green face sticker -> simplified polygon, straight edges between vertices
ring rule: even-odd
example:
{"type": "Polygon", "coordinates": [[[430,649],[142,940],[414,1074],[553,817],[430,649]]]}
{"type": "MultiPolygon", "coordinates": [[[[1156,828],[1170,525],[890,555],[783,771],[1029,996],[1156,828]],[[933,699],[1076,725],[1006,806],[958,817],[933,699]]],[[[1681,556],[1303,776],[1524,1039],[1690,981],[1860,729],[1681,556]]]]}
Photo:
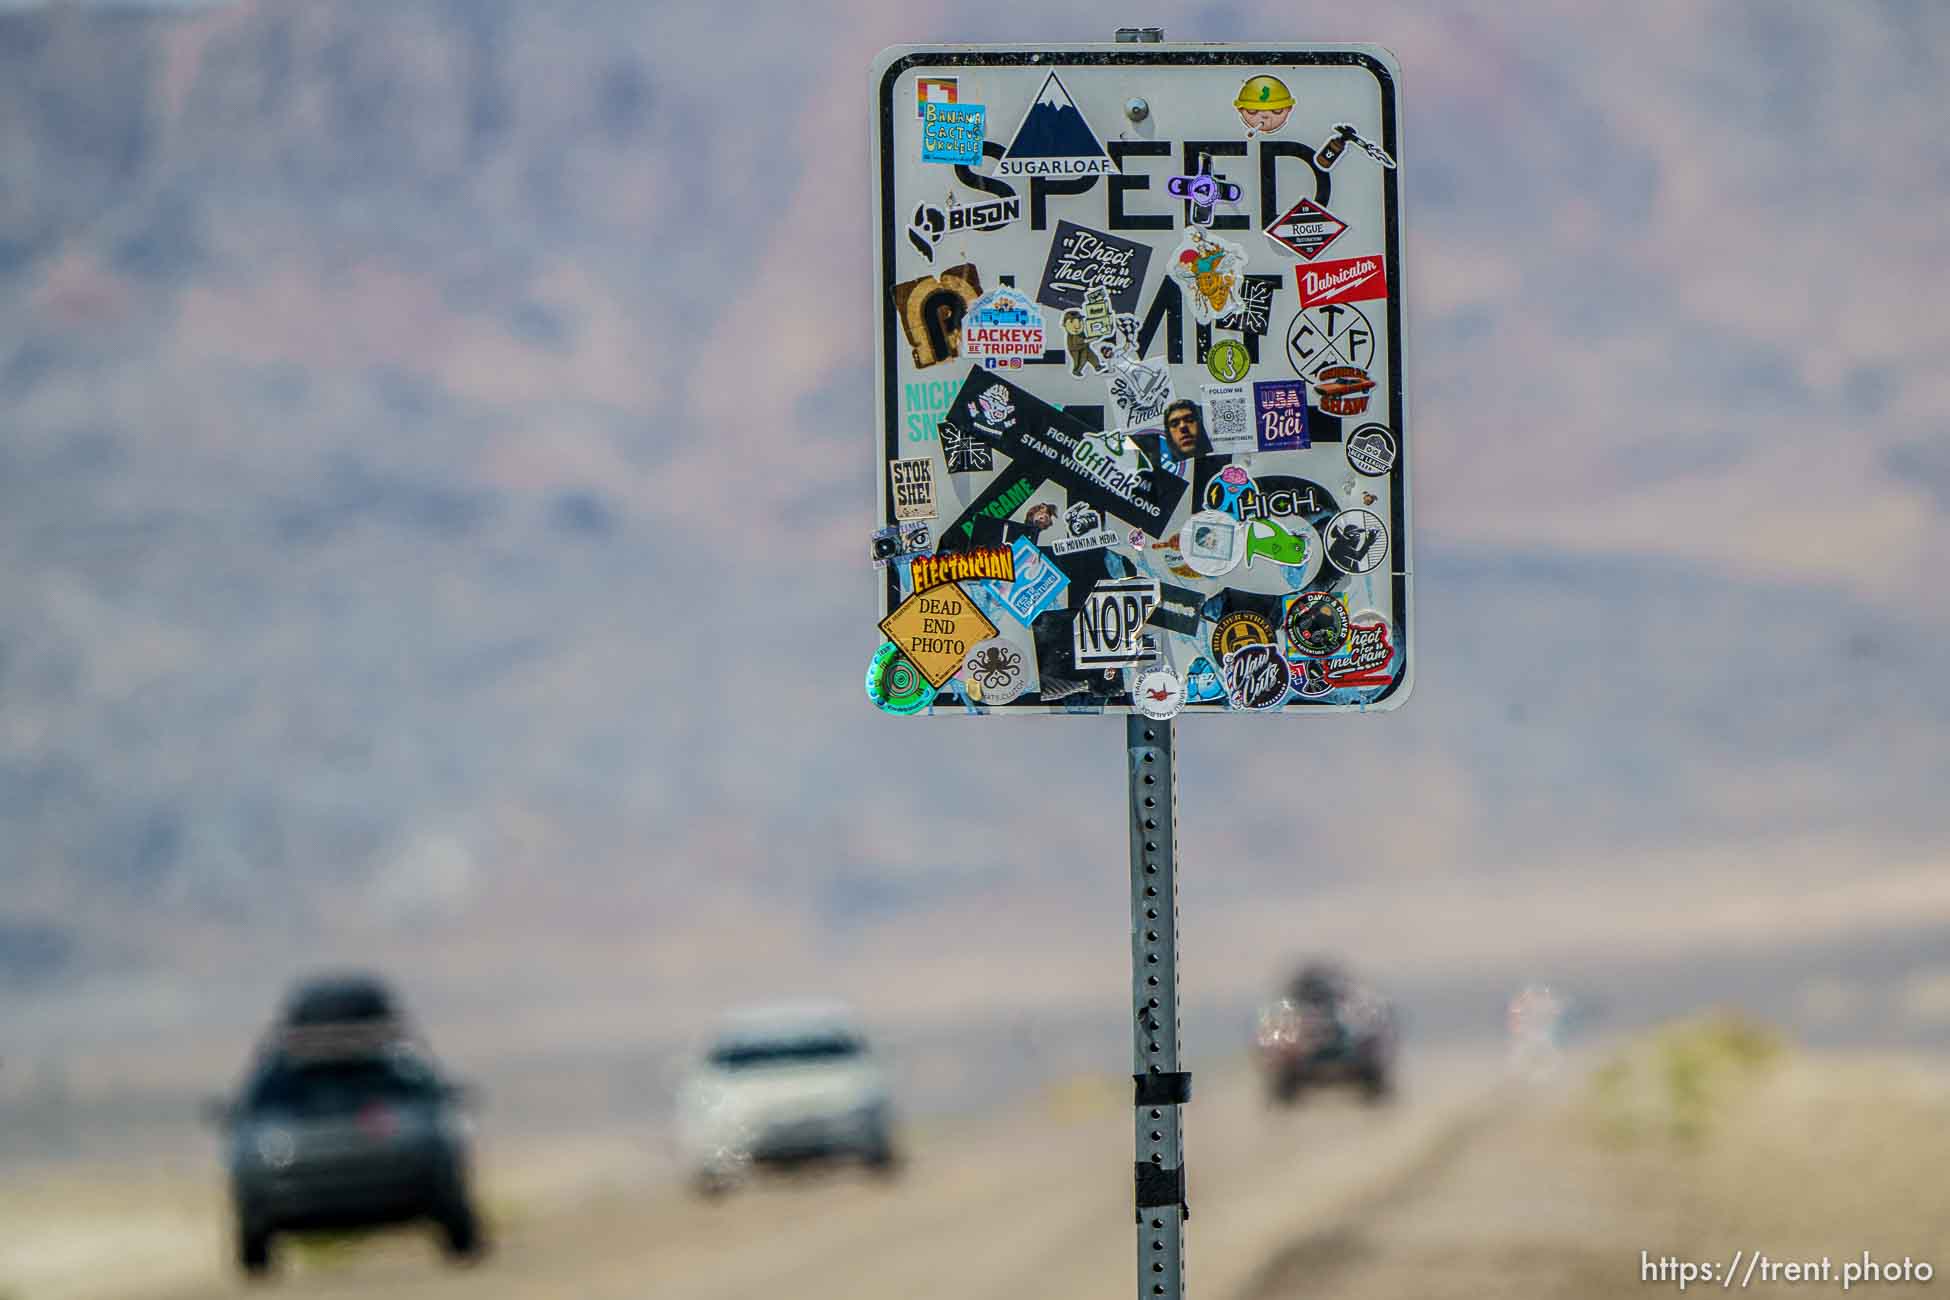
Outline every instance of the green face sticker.
{"type": "Polygon", "coordinates": [[[1306,564],[1308,557],[1308,543],[1304,537],[1296,536],[1281,525],[1269,519],[1248,521],[1245,551],[1246,563],[1249,567],[1255,557],[1264,557],[1277,564],[1299,566],[1306,564]]]}
{"type": "Polygon", "coordinates": [[[865,680],[865,689],[869,699],[883,711],[903,715],[916,713],[932,704],[935,692],[918,669],[896,645],[885,641],[870,661],[865,680]]]}
{"type": "Polygon", "coordinates": [[[1226,339],[1214,343],[1207,356],[1207,367],[1214,379],[1223,383],[1239,382],[1248,373],[1250,357],[1243,343],[1236,340],[1226,339]]]}

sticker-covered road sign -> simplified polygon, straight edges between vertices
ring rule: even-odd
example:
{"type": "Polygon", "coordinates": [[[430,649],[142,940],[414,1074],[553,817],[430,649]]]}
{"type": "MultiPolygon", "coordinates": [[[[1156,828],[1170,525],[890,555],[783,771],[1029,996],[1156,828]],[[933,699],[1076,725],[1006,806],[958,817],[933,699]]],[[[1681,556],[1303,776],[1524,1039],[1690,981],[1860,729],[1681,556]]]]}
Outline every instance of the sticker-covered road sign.
{"type": "Polygon", "coordinates": [[[1405,402],[1401,173],[1415,165],[1403,147],[1396,60],[1378,46],[1126,44],[1024,47],[936,46],[885,50],[871,69],[876,259],[876,513],[865,534],[925,521],[931,552],[895,555],[873,571],[880,635],[863,629],[862,656],[890,641],[938,693],[929,714],[1135,712],[1142,677],[1181,682],[1185,714],[1387,710],[1406,700],[1415,675],[1409,425],[1405,402]],[[1283,688],[1278,625],[1299,595],[1353,618],[1346,646],[1306,657],[1283,688]],[[1006,554],[1013,577],[975,571],[1006,554]],[[1269,646],[1227,663],[1240,644],[1269,646]]]}

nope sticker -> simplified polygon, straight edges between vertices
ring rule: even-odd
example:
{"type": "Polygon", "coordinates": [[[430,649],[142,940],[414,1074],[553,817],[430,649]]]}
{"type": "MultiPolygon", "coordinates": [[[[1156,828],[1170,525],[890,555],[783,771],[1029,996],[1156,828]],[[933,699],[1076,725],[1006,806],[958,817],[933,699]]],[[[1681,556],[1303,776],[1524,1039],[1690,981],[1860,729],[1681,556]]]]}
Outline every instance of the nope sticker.
{"type": "Polygon", "coordinates": [[[1143,629],[1158,601],[1159,584],[1151,580],[1127,579],[1097,583],[1074,613],[1073,622],[1075,664],[1080,668],[1126,666],[1140,663],[1151,655],[1153,647],[1147,645],[1143,629]]]}
{"type": "Polygon", "coordinates": [[[998,629],[975,605],[958,585],[949,584],[913,594],[879,623],[883,634],[911,660],[931,685],[939,688],[956,674],[969,650],[978,643],[996,635],[998,629]]]}

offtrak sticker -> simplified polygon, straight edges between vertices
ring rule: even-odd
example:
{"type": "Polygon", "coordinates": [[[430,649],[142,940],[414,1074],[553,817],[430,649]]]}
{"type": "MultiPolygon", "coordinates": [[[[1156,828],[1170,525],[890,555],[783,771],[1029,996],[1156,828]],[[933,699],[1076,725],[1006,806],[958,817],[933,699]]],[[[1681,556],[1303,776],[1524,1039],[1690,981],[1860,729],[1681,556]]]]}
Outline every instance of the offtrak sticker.
{"type": "Polygon", "coordinates": [[[938,277],[928,276],[896,284],[891,292],[916,368],[926,368],[959,356],[961,322],[967,310],[982,293],[978,270],[971,264],[964,264],[944,270],[938,277]]]}
{"type": "Polygon", "coordinates": [[[1203,386],[1202,394],[1209,421],[1208,435],[1213,452],[1222,455],[1237,455],[1256,451],[1258,447],[1252,386],[1244,383],[1203,386]]]}
{"type": "Polygon", "coordinates": [[[1227,699],[1236,708],[1261,711],[1277,709],[1285,700],[1291,687],[1291,677],[1287,662],[1274,644],[1250,643],[1241,646],[1224,660],[1223,674],[1227,699]]]}
{"type": "Polygon", "coordinates": [[[1318,369],[1311,380],[1322,413],[1345,417],[1359,415],[1366,412],[1375,382],[1364,369],[1350,365],[1331,365],[1318,369]]]}
{"type": "Polygon", "coordinates": [[[1150,246],[1060,219],[1052,238],[1036,301],[1055,308],[1081,308],[1091,287],[1102,286],[1115,313],[1135,313],[1151,253],[1150,246]]]}
{"type": "Polygon", "coordinates": [[[922,105],[921,123],[923,132],[921,157],[923,162],[976,166],[982,162],[982,145],[985,138],[986,111],[984,105],[929,103],[922,105]]]}
{"type": "Polygon", "coordinates": [[[975,702],[989,706],[1007,705],[1023,693],[1029,676],[1024,656],[1020,650],[1002,639],[989,639],[973,647],[964,659],[961,675],[970,696],[975,702]]]}
{"type": "Polygon", "coordinates": [[[1206,510],[1193,513],[1186,521],[1179,535],[1180,554],[1186,566],[1199,576],[1220,577],[1238,567],[1245,557],[1245,532],[1240,520],[1229,514],[1219,511],[1206,510]]]}
{"type": "Polygon", "coordinates": [[[1186,702],[1186,685],[1167,667],[1157,667],[1149,670],[1140,675],[1133,689],[1133,705],[1138,713],[1153,720],[1167,720],[1178,715],[1186,702]]]}
{"type": "Polygon", "coordinates": [[[1232,653],[1245,646],[1253,644],[1263,644],[1276,651],[1274,627],[1264,615],[1252,610],[1235,610],[1222,616],[1215,625],[1211,640],[1211,646],[1215,660],[1223,664],[1232,653]]]}
{"type": "Polygon", "coordinates": [[[1107,379],[1107,390],[1110,404],[1117,417],[1116,424],[1121,427],[1159,424],[1163,419],[1164,413],[1174,394],[1169,366],[1164,359],[1138,360],[1119,357],[1112,359],[1107,379]]]}
{"type": "Polygon", "coordinates": [[[1294,268],[1301,306],[1305,308],[1324,304],[1362,301],[1386,298],[1388,293],[1384,260],[1379,254],[1348,259],[1320,262],[1294,268]]]}
{"type": "Polygon", "coordinates": [[[924,117],[928,104],[951,105],[958,102],[958,77],[917,77],[915,84],[917,100],[917,117],[924,117]]]}
{"type": "Polygon", "coordinates": [[[1376,335],[1370,320],[1360,308],[1344,304],[1330,304],[1300,309],[1288,328],[1286,346],[1289,362],[1302,378],[1313,380],[1330,368],[1349,367],[1364,373],[1373,365],[1376,347],[1376,335]]]}
{"type": "Polygon", "coordinates": [[[1207,325],[1238,310],[1241,304],[1238,296],[1245,271],[1246,259],[1243,247],[1220,238],[1207,230],[1195,226],[1187,228],[1183,239],[1174,253],[1169,270],[1192,309],[1197,323],[1207,325]]]}
{"type": "Polygon", "coordinates": [[[1080,668],[1094,668],[1134,666],[1155,655],[1156,650],[1143,630],[1158,597],[1158,583],[1148,579],[1126,579],[1097,583],[1073,613],[1074,663],[1080,668]]]}
{"type": "Polygon", "coordinates": [[[883,568],[893,560],[926,552],[931,544],[929,523],[920,521],[900,523],[876,530],[871,536],[870,556],[875,567],[883,568]]]}
{"type": "Polygon", "coordinates": [[[1341,511],[1326,528],[1326,559],[1336,568],[1347,574],[1356,575],[1370,572],[1382,563],[1388,551],[1388,533],[1380,517],[1367,509],[1356,508],[1341,511]]]}
{"type": "Polygon", "coordinates": [[[1097,135],[1085,119],[1056,73],[1051,71],[1034,101],[1029,105],[993,175],[1000,177],[1025,177],[1032,176],[1073,177],[1106,175],[1117,170],[1097,135]]]}
{"type": "Polygon", "coordinates": [[[1069,578],[1027,537],[1017,537],[1011,545],[1015,577],[1008,585],[986,580],[983,585],[1018,621],[1027,626],[1033,623],[1036,617],[1052,606],[1069,584],[1069,578]]]}
{"type": "Polygon", "coordinates": [[[1012,287],[1001,286],[985,294],[971,305],[962,322],[961,348],[964,357],[983,360],[987,364],[1018,368],[1027,360],[1041,360],[1045,347],[1045,329],[1041,310],[1027,295],[1012,287]]]}
{"type": "Polygon", "coordinates": [[[1288,599],[1283,621],[1289,656],[1323,658],[1340,653],[1347,645],[1350,634],[1350,619],[1343,596],[1325,591],[1307,591],[1295,595],[1288,599]]]}
{"type": "Polygon", "coordinates": [[[1011,582],[1015,579],[1014,554],[1011,549],[1000,547],[977,547],[972,549],[916,557],[911,567],[912,591],[919,594],[945,584],[962,581],[1011,582]]]}
{"type": "Polygon", "coordinates": [[[1160,537],[1189,485],[1183,479],[1143,468],[1134,449],[1113,452],[1104,447],[1102,438],[1081,423],[999,375],[976,369],[970,373],[948,417],[965,432],[991,441],[1027,472],[1040,472],[1068,491],[1071,497],[1143,529],[1149,536],[1160,537]]]}
{"type": "Polygon", "coordinates": [[[1185,678],[1185,694],[1189,702],[1206,702],[1222,700],[1225,694],[1223,682],[1213,666],[1205,657],[1201,656],[1188,668],[1185,678]]]}
{"type": "Polygon", "coordinates": [[[933,687],[940,688],[957,672],[971,645],[996,635],[998,630],[959,586],[951,584],[916,592],[901,603],[878,625],[889,641],[900,648],[933,687]]]}
{"type": "Polygon", "coordinates": [[[1376,611],[1363,611],[1353,616],[1349,640],[1343,652],[1328,660],[1324,666],[1324,678],[1331,687],[1368,688],[1386,686],[1391,681],[1394,650],[1387,621],[1376,611]]]}
{"type": "Polygon", "coordinates": [[[1297,450],[1311,447],[1306,420],[1307,405],[1307,384],[1298,380],[1257,381],[1253,386],[1257,448],[1261,451],[1297,450]]]}
{"type": "Polygon", "coordinates": [[[913,662],[894,643],[886,642],[881,645],[870,661],[865,678],[866,695],[875,705],[886,712],[905,715],[917,713],[931,704],[935,693],[913,662]]]}
{"type": "Polygon", "coordinates": [[[1348,463],[1356,472],[1369,477],[1383,477],[1394,468],[1398,452],[1397,442],[1388,428],[1380,424],[1372,423],[1360,426],[1345,441],[1344,450],[1348,463]]]}
{"type": "Polygon", "coordinates": [[[917,205],[907,229],[909,242],[931,263],[938,244],[945,235],[999,230],[1019,219],[1022,212],[1022,199],[1013,196],[972,203],[959,203],[951,194],[945,207],[925,202],[917,205]]]}
{"type": "Polygon", "coordinates": [[[932,460],[923,457],[894,460],[889,466],[895,515],[898,520],[916,520],[932,518],[937,512],[932,460]]]}
{"type": "Polygon", "coordinates": [[[1232,103],[1250,139],[1256,135],[1277,132],[1286,125],[1296,102],[1284,81],[1269,75],[1259,75],[1247,79],[1232,103]]]}
{"type": "Polygon", "coordinates": [[[1222,384],[1234,384],[1245,377],[1250,368],[1251,358],[1246,346],[1238,340],[1227,339],[1216,342],[1207,354],[1206,363],[1208,371],[1216,381],[1222,384]]]}
{"type": "Polygon", "coordinates": [[[1348,229],[1347,225],[1322,206],[1310,199],[1302,199],[1263,230],[1266,236],[1303,259],[1310,261],[1348,229]]]}

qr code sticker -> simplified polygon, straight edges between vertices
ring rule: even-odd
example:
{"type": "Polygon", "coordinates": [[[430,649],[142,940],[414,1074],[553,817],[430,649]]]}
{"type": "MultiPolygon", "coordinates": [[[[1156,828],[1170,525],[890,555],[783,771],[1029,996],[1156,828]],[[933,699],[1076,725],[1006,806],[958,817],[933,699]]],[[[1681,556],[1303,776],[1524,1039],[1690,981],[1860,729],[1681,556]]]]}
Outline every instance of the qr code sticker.
{"type": "Polygon", "coordinates": [[[1209,437],[1214,453],[1233,454],[1257,450],[1253,399],[1250,384],[1240,383],[1231,385],[1207,386],[1202,389],[1207,408],[1207,425],[1209,437]]]}

